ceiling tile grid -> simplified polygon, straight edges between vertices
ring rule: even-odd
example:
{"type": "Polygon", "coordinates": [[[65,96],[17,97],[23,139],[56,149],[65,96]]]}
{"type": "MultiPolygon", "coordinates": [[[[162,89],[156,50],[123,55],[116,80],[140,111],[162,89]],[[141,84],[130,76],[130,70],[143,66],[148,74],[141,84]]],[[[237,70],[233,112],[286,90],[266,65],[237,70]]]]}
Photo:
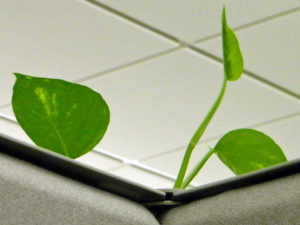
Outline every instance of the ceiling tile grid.
{"type": "Polygon", "coordinates": [[[112,10],[124,16],[130,17],[132,20],[136,20],[156,29],[164,33],[172,36],[182,41],[193,42],[197,40],[201,40],[220,33],[220,15],[223,5],[226,5],[230,23],[233,28],[239,27],[258,22],[265,19],[274,17],[286,12],[292,11],[300,7],[299,0],[280,1],[282,0],[259,0],[245,1],[223,0],[197,0],[199,1],[189,0],[182,1],[176,0],[167,0],[163,1],[157,0],[146,1],[132,0],[124,0],[120,1],[112,0],[87,0],[90,2],[98,2],[103,7],[108,7],[112,10]]]}
{"type": "MultiPolygon", "coordinates": [[[[106,170],[139,183],[156,188],[170,188],[177,173],[185,146],[217,96],[222,80],[223,69],[219,59],[213,56],[220,57],[220,13],[224,1],[137,1],[89,0],[33,1],[0,0],[0,8],[5,10],[0,14],[2,34],[0,38],[1,51],[0,56],[2,63],[0,81],[0,133],[33,144],[16,122],[10,105],[9,105],[14,79],[12,72],[19,72],[32,75],[64,79],[77,82],[91,87],[102,94],[111,109],[111,122],[108,130],[102,141],[95,150],[76,160],[94,168],[106,170]],[[186,46],[185,41],[201,50],[195,51],[186,46]]],[[[239,81],[229,83],[222,103],[196,150],[191,166],[207,151],[207,145],[213,146],[219,136],[232,129],[243,127],[257,128],[273,137],[285,151],[288,159],[299,158],[297,139],[299,132],[299,69],[298,63],[300,48],[298,38],[299,10],[300,4],[298,0],[284,1],[262,0],[249,2],[235,1],[225,1],[229,25],[235,28],[243,50],[246,72],[239,81]]],[[[234,175],[213,155],[196,179],[194,185],[204,184],[229,177],[234,175]]]]}
{"type": "Polygon", "coordinates": [[[1,10],[0,17],[1,32],[0,41],[0,57],[1,61],[0,76],[0,106],[9,103],[11,94],[11,87],[14,81],[13,72],[21,72],[28,75],[53,77],[74,81],[126,64],[173,48],[177,45],[169,40],[140,28],[100,8],[87,4],[82,1],[72,0],[62,0],[58,1],[46,0],[41,1],[37,0],[25,1],[13,0],[11,1],[1,0],[0,5],[1,10]]]}
{"type": "MultiPolygon", "coordinates": [[[[111,122],[105,137],[101,142],[99,146],[107,151],[116,153],[128,158],[140,159],[185,146],[213,103],[221,86],[222,76],[222,69],[221,65],[189,50],[181,50],[138,65],[83,82],[86,85],[101,93],[111,109],[111,122]]],[[[245,75],[240,81],[228,84],[227,92],[224,97],[224,101],[204,136],[203,140],[217,136],[231,129],[253,126],[296,113],[300,111],[300,106],[297,101],[282,94],[276,90],[265,88],[265,86],[245,75]]]]}

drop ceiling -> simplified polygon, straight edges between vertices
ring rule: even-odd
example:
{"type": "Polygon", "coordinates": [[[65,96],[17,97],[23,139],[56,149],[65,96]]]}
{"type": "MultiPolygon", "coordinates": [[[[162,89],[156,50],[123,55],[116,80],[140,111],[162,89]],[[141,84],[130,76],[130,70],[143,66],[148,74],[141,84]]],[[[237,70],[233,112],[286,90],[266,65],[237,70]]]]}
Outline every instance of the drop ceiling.
{"type": "MultiPolygon", "coordinates": [[[[245,72],[239,81],[229,84],[224,100],[200,143],[195,150],[191,164],[191,168],[216,140],[229,130],[244,127],[256,128],[272,136],[284,150],[289,159],[299,158],[300,154],[298,144],[300,121],[300,46],[299,38],[300,4],[298,0],[284,1],[277,0],[233,1],[214,0],[210,1],[149,1],[125,0],[121,1],[105,0],[30,0],[0,0],[0,23],[1,27],[0,44],[1,73],[0,84],[0,133],[33,144],[16,122],[10,103],[14,80],[13,71],[38,76],[58,78],[86,85],[101,93],[111,108],[111,122],[105,136],[93,151],[76,160],[96,168],[108,171],[131,180],[156,188],[171,188],[179,168],[181,158],[190,138],[216,97],[222,81],[222,73],[220,35],[220,15],[224,2],[227,8],[228,23],[234,28],[239,39],[245,62],[245,72]]],[[[233,175],[216,157],[212,157],[192,185],[204,184],[229,177],[233,175]]]]}

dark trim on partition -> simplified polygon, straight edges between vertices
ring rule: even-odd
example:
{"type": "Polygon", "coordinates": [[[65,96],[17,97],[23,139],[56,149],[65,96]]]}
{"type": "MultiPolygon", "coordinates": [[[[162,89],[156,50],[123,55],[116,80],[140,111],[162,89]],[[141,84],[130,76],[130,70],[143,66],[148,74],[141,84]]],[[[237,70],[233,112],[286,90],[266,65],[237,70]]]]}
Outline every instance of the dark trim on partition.
{"type": "Polygon", "coordinates": [[[295,174],[300,172],[300,158],[257,171],[201,186],[185,190],[177,189],[157,190],[141,185],[135,183],[101,170],[97,170],[79,163],[73,160],[40,148],[30,146],[8,137],[0,135],[0,152],[26,161],[45,169],[94,187],[99,188],[112,193],[132,200],[143,204],[152,211],[167,209],[181,205],[191,201],[197,200],[219,194],[226,191],[260,183],[295,174]]]}
{"type": "Polygon", "coordinates": [[[165,201],[165,192],[157,190],[141,185],[135,183],[109,173],[105,171],[97,170],[77,162],[73,160],[40,148],[30,146],[5,136],[0,136],[0,152],[28,162],[40,167],[80,182],[115,194],[132,200],[138,202],[161,201],[165,201]]]}
{"type": "Polygon", "coordinates": [[[176,201],[183,202],[187,202],[204,198],[212,196],[230,190],[248,186],[257,184],[287,176],[295,174],[300,172],[300,159],[296,159],[270,167],[243,175],[238,176],[205,185],[186,190],[184,190],[177,192],[172,196],[171,200],[176,201]]]}

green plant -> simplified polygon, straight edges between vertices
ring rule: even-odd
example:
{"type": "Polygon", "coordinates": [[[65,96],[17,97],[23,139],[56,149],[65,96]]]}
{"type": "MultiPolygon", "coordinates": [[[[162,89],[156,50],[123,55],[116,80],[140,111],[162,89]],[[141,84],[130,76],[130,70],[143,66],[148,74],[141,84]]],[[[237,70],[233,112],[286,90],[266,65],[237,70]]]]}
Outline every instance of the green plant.
{"type": "Polygon", "coordinates": [[[225,8],[223,8],[222,17],[222,32],[223,58],[224,74],[222,87],[218,96],[210,110],[194,134],[187,148],[175,183],[173,188],[185,188],[197,174],[204,164],[212,154],[216,153],[223,163],[233,171],[237,175],[267,167],[271,165],[286,161],[286,158],[278,145],[267,136],[260,132],[250,129],[241,129],[230,132],[222,137],[214,148],[209,151],[186,178],[184,181],[184,179],[188,165],[192,152],[200,139],[213,116],[221,102],[225,92],[227,83],[229,81],[236,81],[241,77],[243,70],[243,59],[237,38],[232,30],[227,24],[225,8]],[[271,147],[265,148],[265,144],[271,147]],[[237,143],[241,144],[237,147],[237,143]],[[230,149],[234,149],[234,151],[230,151],[230,149]]]}
{"type": "MultiPolygon", "coordinates": [[[[71,158],[76,158],[90,151],[102,138],[108,126],[110,114],[108,106],[100,95],[87,87],[57,79],[41,78],[15,73],[16,81],[13,90],[12,104],[14,112],[18,122],[33,142],[39,146],[71,158]]],[[[240,129],[231,131],[223,136],[213,148],[203,157],[192,171],[186,176],[188,165],[193,151],[221,102],[226,89],[227,82],[239,79],[243,71],[243,60],[238,41],[234,33],[227,24],[226,20],[225,7],[222,13],[222,31],[224,75],[222,87],[216,100],[201,124],[193,136],[186,150],[174,188],[186,188],[192,180],[197,174],[212,154],[217,154],[223,163],[237,175],[246,173],[273,165],[287,160],[284,154],[280,148],[271,138],[260,132],[252,129],[240,129]]]]}

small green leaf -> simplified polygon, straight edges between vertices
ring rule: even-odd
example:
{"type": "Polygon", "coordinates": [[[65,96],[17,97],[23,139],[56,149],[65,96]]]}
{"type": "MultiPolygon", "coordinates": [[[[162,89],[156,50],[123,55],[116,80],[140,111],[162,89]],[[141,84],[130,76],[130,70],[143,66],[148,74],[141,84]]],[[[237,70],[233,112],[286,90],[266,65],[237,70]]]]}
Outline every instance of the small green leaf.
{"type": "Polygon", "coordinates": [[[286,157],[281,149],[271,138],[264,134],[258,131],[251,129],[238,129],[229,132],[222,137],[218,142],[215,147],[216,152],[218,156],[223,162],[229,168],[237,175],[246,173],[264,168],[280,163],[287,161],[286,157]]]}
{"type": "Polygon", "coordinates": [[[222,19],[222,30],[223,52],[223,58],[224,70],[227,80],[232,81],[239,79],[243,71],[243,59],[238,40],[231,28],[227,25],[225,7],[223,8],[222,19]]]}
{"type": "Polygon", "coordinates": [[[57,79],[40,78],[14,73],[17,79],[13,89],[12,106],[17,120],[23,129],[36,145],[71,158],[76,158],[90,151],[102,138],[108,126],[110,115],[108,106],[100,95],[96,92],[87,87],[57,79]]]}

